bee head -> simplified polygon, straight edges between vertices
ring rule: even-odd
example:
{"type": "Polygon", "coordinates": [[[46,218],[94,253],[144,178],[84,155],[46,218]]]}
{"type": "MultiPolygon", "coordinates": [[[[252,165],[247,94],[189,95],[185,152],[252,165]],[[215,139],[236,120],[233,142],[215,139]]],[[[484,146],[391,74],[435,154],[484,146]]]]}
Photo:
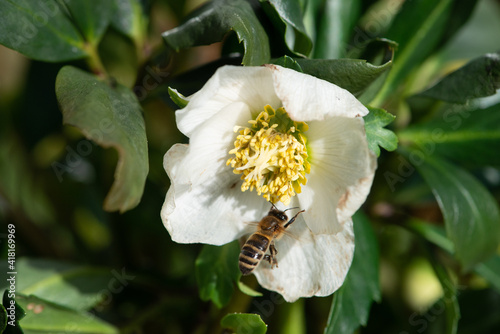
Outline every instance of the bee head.
{"type": "Polygon", "coordinates": [[[287,221],[288,219],[287,214],[286,216],[285,212],[292,209],[297,209],[298,207],[289,208],[283,211],[280,210],[272,203],[271,202],[272,206],[268,214],[269,215],[275,216],[277,218],[283,221],[287,221]]]}

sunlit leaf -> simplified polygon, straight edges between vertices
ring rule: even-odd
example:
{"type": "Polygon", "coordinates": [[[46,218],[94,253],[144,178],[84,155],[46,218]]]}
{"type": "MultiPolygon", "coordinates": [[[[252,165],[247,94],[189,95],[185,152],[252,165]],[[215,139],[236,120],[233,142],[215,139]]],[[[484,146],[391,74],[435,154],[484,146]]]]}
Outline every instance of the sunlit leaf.
{"type": "Polygon", "coordinates": [[[234,288],[234,283],[238,281],[241,275],[238,267],[239,245],[237,241],[221,246],[204,245],[195,263],[196,269],[196,277],[199,289],[200,298],[205,301],[210,300],[220,308],[226,305],[230,300],[232,296],[234,288]]]}
{"type": "Polygon", "coordinates": [[[476,264],[486,259],[494,254],[500,242],[500,216],[498,204],[485,187],[466,171],[435,156],[426,156],[417,151],[413,150],[405,153],[412,162],[418,154],[419,163],[413,163],[431,189],[443,213],[447,235],[453,241],[456,256],[466,270],[473,268],[476,264]]]}
{"type": "Polygon", "coordinates": [[[430,97],[436,99],[456,103],[464,103],[471,99],[476,98],[483,97],[495,94],[496,90],[500,88],[500,53],[491,53],[475,59],[459,69],[451,73],[442,79],[433,86],[418,94],[418,96],[430,97]]]}
{"type": "Polygon", "coordinates": [[[101,268],[82,265],[76,265],[57,261],[22,258],[17,260],[17,270],[16,291],[28,295],[33,295],[43,299],[65,307],[81,311],[88,310],[107,297],[101,293],[108,290],[111,281],[113,291],[122,290],[128,284],[134,276],[112,269],[101,268]]]}
{"type": "Polygon", "coordinates": [[[115,180],[105,200],[104,208],[109,211],[118,211],[123,212],[134,208],[140,201],[143,191],[148,171],[148,156],[145,126],[141,108],[133,92],[120,84],[109,84],[88,73],[71,66],[65,66],[59,72],[56,81],[56,93],[63,115],[63,123],[78,127],[86,137],[105,147],[113,147],[119,152],[119,159],[115,173],[115,180]]]}
{"type": "Polygon", "coordinates": [[[247,285],[240,281],[238,281],[237,284],[240,291],[247,295],[254,297],[259,297],[263,294],[257,291],[256,291],[247,285]]]}
{"type": "Polygon", "coordinates": [[[359,16],[360,12],[361,1],[357,0],[352,1],[336,0],[326,0],[324,6],[320,13],[319,26],[317,33],[314,54],[314,58],[327,59],[334,59],[344,57],[348,46],[348,41],[359,16]]]}
{"type": "Polygon", "coordinates": [[[500,166],[500,156],[495,148],[500,147],[500,103],[485,109],[477,109],[472,106],[450,106],[439,116],[427,122],[411,126],[398,133],[401,142],[413,143],[418,150],[425,154],[437,154],[469,166],[500,166]]]}
{"type": "Polygon", "coordinates": [[[369,148],[378,156],[380,155],[380,150],[379,146],[389,151],[394,151],[397,147],[398,143],[398,139],[394,132],[385,128],[389,124],[396,118],[396,117],[382,109],[368,107],[370,113],[364,117],[366,134],[368,141],[369,148]]]}
{"type": "Polygon", "coordinates": [[[234,31],[237,35],[240,42],[244,45],[245,53],[242,63],[248,66],[257,66],[269,62],[270,56],[269,44],[267,35],[254,13],[252,8],[247,1],[241,0],[217,0],[207,3],[191,14],[187,21],[177,27],[162,34],[165,41],[172,49],[177,50],[190,47],[210,44],[221,41],[229,31],[234,31]]]}
{"type": "Polygon", "coordinates": [[[389,39],[396,41],[399,45],[398,49],[395,55],[394,65],[387,78],[386,83],[378,94],[374,102],[375,107],[379,105],[396,90],[397,86],[405,79],[410,72],[424,60],[438,47],[444,44],[468,18],[470,14],[470,6],[463,0],[458,1],[444,0],[416,0],[414,1],[405,1],[400,12],[396,16],[388,32],[383,36],[389,39]]]}
{"type": "Polygon", "coordinates": [[[304,73],[309,74],[337,85],[347,90],[356,96],[360,94],[378,77],[393,66],[391,61],[379,66],[373,65],[361,59],[297,59],[297,62],[301,67],[304,73]]]}
{"type": "Polygon", "coordinates": [[[78,30],[73,24],[56,1],[5,0],[0,2],[0,12],[2,16],[0,23],[0,44],[17,51],[33,59],[44,61],[58,62],[72,60],[87,57],[87,53],[84,39],[78,30]]]}
{"type": "Polygon", "coordinates": [[[94,315],[89,313],[81,313],[44,300],[33,296],[26,296],[22,294],[17,294],[16,300],[26,312],[26,316],[19,322],[25,334],[34,333],[93,333],[110,334],[119,333],[118,329],[100,319],[94,315]]]}
{"type": "Polygon", "coordinates": [[[263,334],[267,332],[267,326],[262,320],[258,314],[233,313],[231,314],[227,314],[221,321],[221,327],[229,329],[234,333],[257,334],[263,334]]]}
{"type": "Polygon", "coordinates": [[[183,108],[188,105],[189,100],[175,89],[168,87],[168,92],[171,99],[179,108],[183,108]]]}
{"type": "Polygon", "coordinates": [[[355,242],[356,244],[353,261],[343,285],[335,294],[326,329],[325,334],[334,334],[352,333],[361,325],[366,325],[368,318],[370,308],[373,301],[379,301],[381,297],[378,268],[379,258],[378,246],[376,237],[368,219],[362,214],[358,212],[353,216],[354,226],[355,242]]]}
{"type": "Polygon", "coordinates": [[[260,0],[264,9],[273,22],[278,25],[278,30],[282,31],[283,37],[289,49],[295,53],[308,56],[312,48],[312,42],[306,31],[303,21],[303,14],[300,1],[298,0],[260,0]],[[280,29],[281,24],[284,26],[280,29]]]}

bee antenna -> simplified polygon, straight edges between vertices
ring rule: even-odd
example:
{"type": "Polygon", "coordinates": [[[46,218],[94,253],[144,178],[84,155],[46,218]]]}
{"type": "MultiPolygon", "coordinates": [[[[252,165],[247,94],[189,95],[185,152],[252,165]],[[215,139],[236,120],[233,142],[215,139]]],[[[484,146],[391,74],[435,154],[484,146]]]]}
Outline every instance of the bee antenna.
{"type": "Polygon", "coordinates": [[[299,207],[291,207],[293,208],[289,208],[283,211],[284,212],[288,211],[289,210],[295,209],[299,209],[299,207]]]}

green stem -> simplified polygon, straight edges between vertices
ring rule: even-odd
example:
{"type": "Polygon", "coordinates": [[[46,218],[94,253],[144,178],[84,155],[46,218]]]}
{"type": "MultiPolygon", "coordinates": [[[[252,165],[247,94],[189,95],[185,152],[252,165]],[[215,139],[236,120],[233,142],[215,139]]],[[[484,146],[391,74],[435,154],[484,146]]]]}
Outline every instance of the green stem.
{"type": "Polygon", "coordinates": [[[85,46],[88,55],[90,55],[86,59],[87,64],[89,67],[92,73],[96,74],[98,77],[102,78],[106,78],[108,75],[106,70],[102,62],[98,53],[97,46],[98,45],[93,45],[89,43],[88,42],[85,46]]]}

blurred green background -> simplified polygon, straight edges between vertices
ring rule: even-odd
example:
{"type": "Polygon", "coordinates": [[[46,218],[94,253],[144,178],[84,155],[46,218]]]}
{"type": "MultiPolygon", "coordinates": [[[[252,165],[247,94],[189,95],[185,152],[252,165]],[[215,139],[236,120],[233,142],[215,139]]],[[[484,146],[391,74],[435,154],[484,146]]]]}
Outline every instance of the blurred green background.
{"type": "MultiPolygon", "coordinates": [[[[112,184],[118,156],[114,149],[105,149],[86,139],[78,129],[63,124],[54,89],[57,72],[65,63],[50,63],[33,60],[0,45],[0,217],[3,226],[15,225],[15,238],[18,291],[27,295],[36,291],[37,297],[73,307],[71,296],[76,294],[82,310],[92,315],[74,320],[77,324],[94,324],[95,316],[114,326],[95,327],[95,332],[113,332],[114,327],[125,333],[221,333],[220,318],[231,312],[260,313],[270,333],[322,333],[327,323],[331,304],[335,296],[302,299],[292,304],[285,303],[271,292],[260,289],[253,276],[243,279],[245,284],[263,293],[261,297],[250,297],[236,288],[230,303],[222,309],[199,298],[194,262],[203,246],[177,244],[172,242],[160,219],[160,210],[169,186],[169,180],[162,166],[163,156],[173,143],[188,141],[176,128],[173,105],[166,96],[166,86],[172,86],[187,95],[199,88],[210,71],[187,72],[197,67],[218,60],[232,49],[233,36],[220,43],[186,49],[174,54],[165,51],[161,33],[175,27],[204,1],[151,0],[143,3],[148,22],[147,36],[139,53],[131,39],[110,28],[106,32],[99,46],[100,56],[109,73],[121,83],[132,87],[143,107],[149,151],[149,170],[142,199],[137,207],[124,213],[103,211],[103,202],[112,184]],[[164,75],[151,80],[151,63],[164,75]],[[142,89],[147,85],[155,85],[155,90],[142,89]],[[87,285],[88,291],[76,288],[87,285]]],[[[382,300],[372,305],[366,327],[359,328],[359,333],[443,333],[448,312],[441,281],[436,274],[435,261],[444,264],[456,288],[461,317],[458,333],[497,333],[500,329],[500,267],[498,260],[484,270],[490,270],[489,280],[473,271],[463,274],[457,261],[442,249],[448,241],[436,234],[440,248],[426,241],[415,230],[421,220],[442,226],[443,217],[430,189],[417,173],[413,173],[394,189],[389,186],[385,172],[396,172],[401,165],[400,156],[383,150],[372,192],[363,210],[374,228],[380,247],[380,280],[382,300]]],[[[407,96],[424,88],[436,78],[462,66],[469,60],[500,49],[500,1],[480,0],[468,22],[444,45],[428,57],[405,79],[408,84],[392,93],[407,96]]],[[[376,35],[383,36],[389,22],[383,9],[399,8],[402,1],[368,1],[361,1],[357,24],[351,31],[350,39],[359,31],[369,34],[374,22],[378,22],[376,35]]],[[[402,129],[412,122],[432,118],[427,105],[391,96],[382,106],[397,117],[392,129],[402,129]]],[[[470,172],[484,184],[498,203],[500,196],[500,171],[497,163],[471,167],[470,172]]],[[[1,259],[7,259],[6,229],[2,228],[1,259]]],[[[499,103],[498,94],[479,103],[494,105],[499,103]]],[[[272,39],[280,39],[274,30],[266,26],[272,39]]],[[[67,63],[85,68],[86,64],[78,60],[67,63]]],[[[281,55],[276,45],[272,49],[272,57],[281,55]]],[[[320,24],[305,20],[306,29],[320,24]]],[[[486,148],[498,152],[499,146],[486,148]]]]}

